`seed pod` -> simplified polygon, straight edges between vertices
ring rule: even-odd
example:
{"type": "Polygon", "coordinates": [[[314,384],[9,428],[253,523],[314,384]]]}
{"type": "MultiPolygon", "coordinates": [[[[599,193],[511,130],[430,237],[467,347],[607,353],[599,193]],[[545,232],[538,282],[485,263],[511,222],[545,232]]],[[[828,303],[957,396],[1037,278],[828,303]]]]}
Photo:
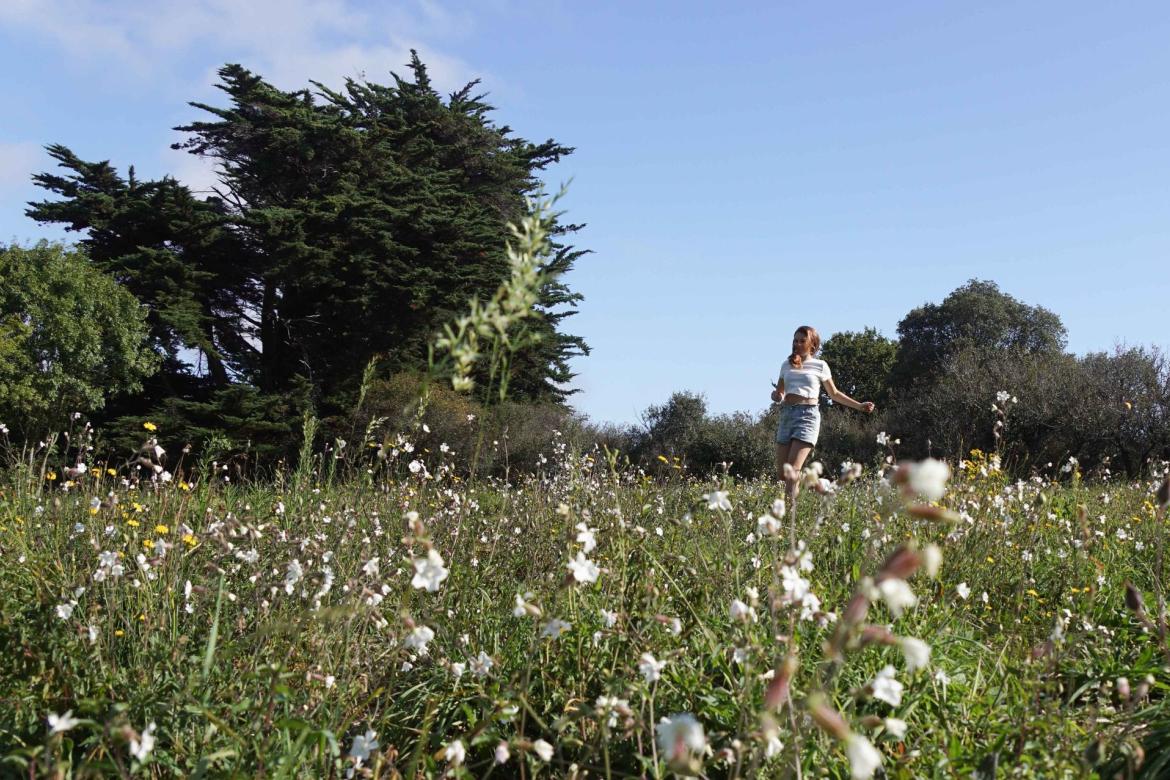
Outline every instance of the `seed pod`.
{"type": "Polygon", "coordinates": [[[764,700],[765,709],[775,710],[787,702],[790,693],[791,681],[798,667],[798,661],[795,655],[789,654],[777,665],[773,679],[770,681],[765,693],[764,700]]]}
{"type": "Polygon", "coordinates": [[[822,694],[810,698],[809,705],[809,714],[817,725],[830,736],[842,741],[848,738],[851,732],[847,723],[841,714],[828,705],[822,694]]]}
{"type": "Polygon", "coordinates": [[[1138,617],[1143,617],[1145,613],[1144,601],[1141,592],[1130,583],[1126,582],[1125,602],[1127,607],[1138,617]]]}
{"type": "Polygon", "coordinates": [[[883,626],[871,625],[867,625],[861,630],[860,637],[860,643],[863,645],[871,644],[892,645],[897,644],[897,638],[891,631],[883,626]]]}
{"type": "Polygon", "coordinates": [[[869,605],[869,599],[863,593],[857,593],[851,599],[847,605],[842,615],[842,622],[848,625],[854,625],[859,624],[865,619],[869,605]]]}
{"type": "Polygon", "coordinates": [[[1116,681],[1115,687],[1119,700],[1123,703],[1128,703],[1131,696],[1131,688],[1128,678],[1124,677],[1119,677],[1116,681]]]}
{"type": "Polygon", "coordinates": [[[952,510],[927,504],[915,504],[907,507],[907,512],[912,516],[932,521],[956,523],[960,520],[960,516],[952,510]]]}
{"type": "Polygon", "coordinates": [[[901,545],[888,557],[875,580],[879,583],[886,579],[894,578],[906,580],[918,569],[921,564],[921,557],[916,551],[905,545],[901,545]]]}

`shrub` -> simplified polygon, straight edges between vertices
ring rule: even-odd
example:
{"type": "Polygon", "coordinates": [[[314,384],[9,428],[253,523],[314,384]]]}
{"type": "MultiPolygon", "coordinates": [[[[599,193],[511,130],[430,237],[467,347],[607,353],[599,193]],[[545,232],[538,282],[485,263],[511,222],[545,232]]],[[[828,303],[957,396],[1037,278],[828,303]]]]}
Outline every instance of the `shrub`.
{"type": "Polygon", "coordinates": [[[33,437],[74,411],[86,412],[101,408],[110,396],[137,391],[158,366],[157,356],[147,347],[146,313],[137,300],[110,278],[91,266],[82,252],[43,241],[30,248],[11,246],[0,248],[0,346],[0,419],[25,435],[33,437]]]}

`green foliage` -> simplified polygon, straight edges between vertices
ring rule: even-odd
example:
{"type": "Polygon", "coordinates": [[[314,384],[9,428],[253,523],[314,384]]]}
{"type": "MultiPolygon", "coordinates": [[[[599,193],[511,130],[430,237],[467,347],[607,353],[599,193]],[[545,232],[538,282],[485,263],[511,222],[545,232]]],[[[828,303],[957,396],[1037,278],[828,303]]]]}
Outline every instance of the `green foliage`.
{"type": "Polygon", "coordinates": [[[707,414],[704,396],[688,392],[674,393],[664,404],[650,406],[643,415],[644,430],[627,432],[624,448],[634,460],[653,473],[665,475],[680,471],[698,475],[725,473],[742,477],[753,477],[771,473],[775,469],[772,436],[775,429],[775,417],[766,415],[761,418],[744,412],[713,416],[707,414]]]}
{"type": "Polygon", "coordinates": [[[1001,452],[1008,466],[1024,474],[1036,470],[1051,474],[1071,456],[1077,459],[1084,469],[1111,468],[1135,477],[1146,470],[1151,460],[1170,456],[1170,430],[1164,422],[1170,418],[1170,369],[1159,351],[1147,349],[1120,349],[1113,354],[1095,353],[1080,357],[1058,352],[1001,351],[967,348],[950,357],[935,383],[904,399],[891,412],[889,427],[904,439],[905,453],[915,457],[931,452],[957,458],[972,448],[1001,452]],[[997,402],[997,392],[1006,391],[1015,401],[997,402]]]}
{"type": "Polygon", "coordinates": [[[90,264],[83,253],[44,242],[32,247],[0,246],[0,420],[29,435],[42,435],[73,411],[86,412],[101,409],[109,397],[140,390],[143,380],[157,368],[157,361],[146,344],[145,310],[131,294],[90,264]]]}
{"type": "Polygon", "coordinates": [[[1000,291],[995,282],[972,280],[948,295],[941,304],[928,303],[911,311],[899,323],[897,356],[891,371],[890,385],[901,392],[934,381],[949,357],[964,349],[975,348],[1005,352],[1060,352],[1066,343],[1066,331],[1058,316],[1043,307],[1027,305],[1000,291]]]}
{"type": "MultiPolygon", "coordinates": [[[[314,82],[313,89],[282,91],[237,64],[220,69],[220,86],[228,105],[192,104],[211,117],[179,127],[188,137],[176,147],[218,162],[221,180],[212,196],[200,199],[172,179],[146,182],[120,177],[109,164],[84,162],[63,146],[49,147],[66,175],[41,174],[36,182],[59,198],[33,204],[28,215],[84,232],[83,243],[96,265],[110,273],[149,306],[152,344],[164,360],[164,374],[137,406],[153,409],[172,398],[212,405],[224,387],[248,384],[267,396],[299,395],[307,385],[311,402],[322,418],[345,413],[355,400],[364,366],[380,355],[384,372],[424,367],[433,332],[465,309],[469,299],[487,300],[509,273],[505,227],[525,215],[525,197],[539,189],[538,174],[573,150],[553,141],[530,143],[489,120],[491,108],[470,84],[444,100],[432,87],[424,65],[414,56],[409,80],[395,76],[393,85],[348,81],[340,92],[314,82]]],[[[511,395],[516,400],[564,402],[571,357],[588,352],[582,340],[559,330],[581,297],[568,288],[562,276],[583,253],[554,241],[538,269],[546,280],[530,303],[533,338],[513,357],[511,395]]],[[[575,228],[552,219],[552,236],[561,236],[575,228]]]]}
{"type": "Polygon", "coordinates": [[[871,400],[880,407],[885,405],[889,398],[888,384],[898,348],[898,343],[881,335],[876,329],[868,327],[860,332],[843,331],[836,333],[823,343],[820,355],[830,364],[837,388],[859,401],[871,400]]]}
{"type": "Polygon", "coordinates": [[[683,467],[687,466],[686,455],[699,436],[706,421],[706,400],[702,395],[686,391],[674,393],[664,404],[651,406],[643,413],[643,424],[646,430],[640,450],[644,455],[643,460],[648,460],[661,454],[672,460],[677,457],[683,459],[683,467]]]}

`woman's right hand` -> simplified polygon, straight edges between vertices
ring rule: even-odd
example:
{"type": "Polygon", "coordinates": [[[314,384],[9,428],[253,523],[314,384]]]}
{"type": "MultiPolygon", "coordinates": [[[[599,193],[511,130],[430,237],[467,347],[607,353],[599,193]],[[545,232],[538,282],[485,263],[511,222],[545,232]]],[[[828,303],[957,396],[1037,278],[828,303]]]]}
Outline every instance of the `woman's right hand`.
{"type": "Polygon", "coordinates": [[[782,401],[782,394],[778,388],[774,388],[771,394],[771,400],[774,402],[778,402],[782,401]]]}

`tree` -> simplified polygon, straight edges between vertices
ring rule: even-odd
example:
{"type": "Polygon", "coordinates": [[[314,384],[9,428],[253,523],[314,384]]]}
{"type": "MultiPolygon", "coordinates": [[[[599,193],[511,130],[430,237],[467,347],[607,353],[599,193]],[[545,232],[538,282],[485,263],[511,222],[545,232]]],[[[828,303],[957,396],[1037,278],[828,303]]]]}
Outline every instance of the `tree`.
{"type": "Polygon", "coordinates": [[[143,380],[157,368],[157,360],[147,343],[146,310],[129,292],[91,265],[81,252],[70,250],[61,245],[42,242],[28,249],[17,246],[0,247],[0,419],[27,435],[38,435],[73,411],[88,412],[101,408],[108,397],[140,390],[143,380]]]}
{"type": "MultiPolygon", "coordinates": [[[[291,395],[306,387],[321,414],[342,414],[355,395],[363,366],[377,354],[386,373],[425,366],[426,347],[439,325],[466,309],[470,297],[488,298],[506,274],[506,224],[524,213],[524,198],[539,187],[538,173],[573,150],[552,140],[532,144],[487,119],[492,109],[470,84],[444,101],[432,87],[424,65],[413,56],[410,81],[394,76],[391,86],[349,80],[340,92],[314,82],[314,90],[281,91],[237,64],[218,71],[229,105],[191,104],[211,117],[176,128],[189,136],[176,147],[217,162],[221,174],[214,196],[200,199],[170,178],[148,182],[120,178],[107,163],[87,163],[59,145],[49,149],[69,174],[36,176],[36,182],[61,198],[30,205],[31,217],[87,233],[83,241],[94,261],[149,305],[152,343],[163,359],[169,382],[158,386],[156,402],[177,396],[202,404],[237,383],[253,386],[266,395],[291,395]]],[[[582,297],[568,289],[562,277],[544,287],[532,325],[543,338],[515,361],[514,396],[563,403],[572,374],[567,361],[588,351],[584,341],[559,330],[582,297]]],[[[582,253],[562,244],[548,262],[550,270],[565,272],[582,253]]]]}
{"type": "Polygon", "coordinates": [[[647,462],[660,455],[667,457],[684,459],[691,444],[695,441],[706,421],[706,401],[702,395],[684,391],[675,393],[662,405],[652,405],[641,415],[646,431],[635,454],[647,462]]]}
{"type": "Polygon", "coordinates": [[[1134,477],[1144,474],[1152,459],[1170,457],[1170,369],[1158,350],[1119,349],[1112,354],[1095,353],[1080,357],[1061,352],[1001,352],[969,347],[950,357],[936,382],[896,405],[889,425],[903,440],[901,453],[915,458],[930,454],[954,459],[966,457],[971,448],[1001,452],[1005,465],[1021,473],[1040,471],[1051,475],[1073,455],[1084,470],[1107,467],[1134,477]],[[1006,402],[996,397],[1001,390],[1010,396],[1006,402]]]}
{"type": "Polygon", "coordinates": [[[861,332],[846,331],[835,334],[824,342],[821,352],[822,357],[830,364],[837,387],[847,394],[859,400],[870,400],[883,407],[889,396],[888,385],[890,372],[896,357],[897,343],[881,335],[876,329],[868,327],[861,332]]]}
{"type": "Polygon", "coordinates": [[[899,340],[895,362],[891,370],[891,387],[904,392],[917,384],[928,384],[936,378],[948,358],[965,349],[972,348],[1005,353],[1012,351],[1049,353],[1062,351],[1066,341],[1066,331],[1058,316],[1043,307],[1027,305],[1000,291],[995,282],[972,280],[948,295],[941,304],[928,303],[911,311],[898,324],[899,340]]]}

